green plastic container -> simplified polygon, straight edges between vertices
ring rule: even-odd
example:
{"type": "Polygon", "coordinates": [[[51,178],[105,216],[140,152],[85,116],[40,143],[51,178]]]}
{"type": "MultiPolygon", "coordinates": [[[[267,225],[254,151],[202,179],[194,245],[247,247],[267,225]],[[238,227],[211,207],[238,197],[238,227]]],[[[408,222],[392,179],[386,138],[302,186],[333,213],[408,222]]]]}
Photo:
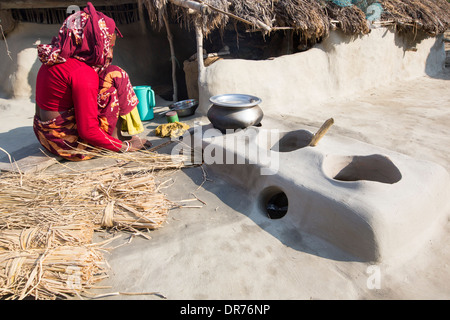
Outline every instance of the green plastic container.
{"type": "Polygon", "coordinates": [[[151,88],[151,86],[134,86],[133,89],[139,101],[137,106],[139,115],[142,121],[146,121],[150,120],[154,118],[154,114],[153,109],[155,106],[155,96],[154,92],[151,88]]]}

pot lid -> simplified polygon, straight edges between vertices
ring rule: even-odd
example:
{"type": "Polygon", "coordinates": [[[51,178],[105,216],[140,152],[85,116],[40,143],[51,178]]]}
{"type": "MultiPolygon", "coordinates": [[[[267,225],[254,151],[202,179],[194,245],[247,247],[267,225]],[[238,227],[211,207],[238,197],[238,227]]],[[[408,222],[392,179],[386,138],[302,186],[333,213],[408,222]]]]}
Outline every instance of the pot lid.
{"type": "Polygon", "coordinates": [[[214,96],[209,99],[212,104],[225,107],[249,107],[254,106],[261,103],[261,99],[255,96],[244,94],[223,94],[214,96]]]}

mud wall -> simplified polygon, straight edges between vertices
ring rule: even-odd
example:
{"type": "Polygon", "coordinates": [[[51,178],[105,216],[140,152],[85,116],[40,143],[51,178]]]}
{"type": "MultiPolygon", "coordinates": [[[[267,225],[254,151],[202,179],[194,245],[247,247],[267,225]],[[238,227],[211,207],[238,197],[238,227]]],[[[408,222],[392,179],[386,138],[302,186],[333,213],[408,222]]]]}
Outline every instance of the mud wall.
{"type": "Polygon", "coordinates": [[[201,75],[199,84],[200,100],[199,112],[205,114],[210,106],[209,97],[219,94],[240,93],[255,95],[262,99],[261,106],[265,114],[294,114],[305,108],[319,106],[321,102],[331,99],[347,98],[378,86],[395,85],[396,81],[415,78],[425,75],[433,76],[444,68],[445,54],[442,36],[435,38],[420,34],[408,36],[398,34],[387,28],[377,28],[367,35],[349,37],[338,31],[333,31],[328,38],[308,51],[261,61],[223,59],[207,67],[201,75]]]}

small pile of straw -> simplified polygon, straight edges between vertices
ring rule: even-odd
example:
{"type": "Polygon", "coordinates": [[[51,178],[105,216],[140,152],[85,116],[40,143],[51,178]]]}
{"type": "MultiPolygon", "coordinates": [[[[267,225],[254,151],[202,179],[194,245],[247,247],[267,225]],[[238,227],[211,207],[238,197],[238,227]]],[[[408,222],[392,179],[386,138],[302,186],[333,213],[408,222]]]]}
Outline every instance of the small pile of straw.
{"type": "Polygon", "coordinates": [[[98,248],[85,246],[77,246],[71,245],[51,248],[39,249],[16,250],[4,252],[0,252],[0,297],[8,299],[23,299],[32,296],[36,299],[46,299],[69,298],[75,295],[80,296],[80,294],[95,283],[106,277],[107,266],[104,261],[103,252],[98,248]]]}
{"type": "Polygon", "coordinates": [[[180,169],[183,165],[183,158],[167,156],[145,151],[121,154],[103,150],[82,151],[94,152],[96,157],[113,158],[117,161],[113,166],[81,172],[62,170],[58,173],[49,174],[44,171],[34,174],[23,174],[19,172],[2,173],[0,181],[0,298],[9,299],[23,299],[27,297],[38,299],[51,299],[90,296],[88,289],[107,276],[107,266],[103,254],[109,250],[103,247],[115,238],[96,244],[92,243],[94,232],[101,229],[123,230],[149,238],[147,231],[160,228],[166,220],[169,210],[178,206],[168,200],[161,190],[163,184],[157,184],[155,170],[180,169]]]}

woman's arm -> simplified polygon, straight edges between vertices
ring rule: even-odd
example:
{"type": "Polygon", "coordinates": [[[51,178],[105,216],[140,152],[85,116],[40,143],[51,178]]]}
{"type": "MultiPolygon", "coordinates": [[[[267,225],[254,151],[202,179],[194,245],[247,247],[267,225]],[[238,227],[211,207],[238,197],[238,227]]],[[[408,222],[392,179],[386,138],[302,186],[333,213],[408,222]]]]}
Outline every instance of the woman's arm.
{"type": "Polygon", "coordinates": [[[91,145],[100,148],[105,148],[112,151],[125,151],[127,147],[127,144],[113,137],[100,128],[99,124],[97,100],[99,80],[97,73],[89,67],[90,68],[79,68],[72,73],[72,94],[78,133],[81,138],[91,145]]]}

